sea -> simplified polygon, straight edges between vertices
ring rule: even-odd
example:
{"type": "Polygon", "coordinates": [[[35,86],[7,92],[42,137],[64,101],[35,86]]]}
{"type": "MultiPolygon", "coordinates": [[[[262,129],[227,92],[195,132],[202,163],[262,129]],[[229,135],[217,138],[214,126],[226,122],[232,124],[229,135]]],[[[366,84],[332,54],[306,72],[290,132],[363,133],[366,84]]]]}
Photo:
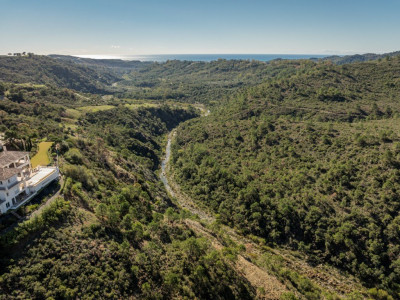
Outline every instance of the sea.
{"type": "Polygon", "coordinates": [[[303,54],[169,54],[165,55],[74,55],[78,57],[97,59],[118,59],[130,61],[135,60],[139,61],[143,61],[164,62],[170,60],[193,61],[202,61],[207,62],[214,61],[219,59],[234,60],[246,60],[269,61],[277,59],[301,59],[322,58],[327,57],[327,55],[303,54]]]}

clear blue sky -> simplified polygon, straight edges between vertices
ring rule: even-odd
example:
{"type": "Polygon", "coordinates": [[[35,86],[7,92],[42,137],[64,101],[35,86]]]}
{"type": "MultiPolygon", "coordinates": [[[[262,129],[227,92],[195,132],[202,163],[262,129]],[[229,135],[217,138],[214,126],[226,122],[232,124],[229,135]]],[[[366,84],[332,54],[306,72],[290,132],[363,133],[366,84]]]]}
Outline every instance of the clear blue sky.
{"type": "Polygon", "coordinates": [[[400,0],[382,0],[378,1],[362,0],[337,0],[333,1],[317,0],[203,0],[199,1],[187,0],[79,0],[0,0],[0,54],[11,52],[29,51],[40,54],[58,53],[63,54],[189,54],[216,53],[307,54],[386,52],[400,50],[400,0]]]}

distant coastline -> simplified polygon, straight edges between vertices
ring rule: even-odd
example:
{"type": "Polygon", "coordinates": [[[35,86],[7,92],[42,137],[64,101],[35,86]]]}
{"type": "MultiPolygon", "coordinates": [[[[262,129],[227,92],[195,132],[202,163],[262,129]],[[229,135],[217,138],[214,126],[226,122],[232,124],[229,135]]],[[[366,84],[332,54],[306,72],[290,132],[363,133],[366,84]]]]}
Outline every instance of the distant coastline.
{"type": "Polygon", "coordinates": [[[299,59],[322,58],[330,56],[328,55],[300,54],[177,54],[175,55],[171,54],[166,55],[74,55],[74,56],[83,58],[102,59],[117,59],[129,61],[137,60],[138,61],[145,61],[164,62],[168,60],[175,60],[198,61],[202,61],[207,62],[214,61],[219,59],[236,60],[247,60],[270,61],[276,59],[299,59]]]}

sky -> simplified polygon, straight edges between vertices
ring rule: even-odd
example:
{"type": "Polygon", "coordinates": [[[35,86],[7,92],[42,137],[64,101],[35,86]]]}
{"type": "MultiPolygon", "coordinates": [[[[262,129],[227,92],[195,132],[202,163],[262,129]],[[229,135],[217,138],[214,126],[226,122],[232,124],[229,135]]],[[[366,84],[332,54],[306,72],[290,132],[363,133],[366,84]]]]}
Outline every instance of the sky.
{"type": "Polygon", "coordinates": [[[382,0],[378,1],[362,0],[337,0],[333,1],[319,0],[198,0],[79,0],[0,0],[0,54],[6,54],[10,52],[33,52],[37,54],[100,55],[192,54],[348,54],[374,52],[380,53],[400,50],[400,0],[382,0]]]}

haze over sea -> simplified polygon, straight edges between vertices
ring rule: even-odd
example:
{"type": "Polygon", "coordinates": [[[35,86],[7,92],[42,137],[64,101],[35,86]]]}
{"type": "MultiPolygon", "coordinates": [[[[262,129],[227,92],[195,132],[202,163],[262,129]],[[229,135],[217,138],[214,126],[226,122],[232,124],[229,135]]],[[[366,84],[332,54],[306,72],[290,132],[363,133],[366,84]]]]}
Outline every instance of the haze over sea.
{"type": "Polygon", "coordinates": [[[249,60],[268,61],[276,59],[301,59],[320,58],[327,57],[327,55],[301,54],[295,55],[297,54],[174,54],[170,54],[166,55],[75,55],[75,56],[84,58],[103,59],[115,59],[128,60],[149,61],[164,62],[168,60],[176,60],[199,61],[203,61],[207,62],[216,60],[221,59],[234,60],[249,60]]]}

